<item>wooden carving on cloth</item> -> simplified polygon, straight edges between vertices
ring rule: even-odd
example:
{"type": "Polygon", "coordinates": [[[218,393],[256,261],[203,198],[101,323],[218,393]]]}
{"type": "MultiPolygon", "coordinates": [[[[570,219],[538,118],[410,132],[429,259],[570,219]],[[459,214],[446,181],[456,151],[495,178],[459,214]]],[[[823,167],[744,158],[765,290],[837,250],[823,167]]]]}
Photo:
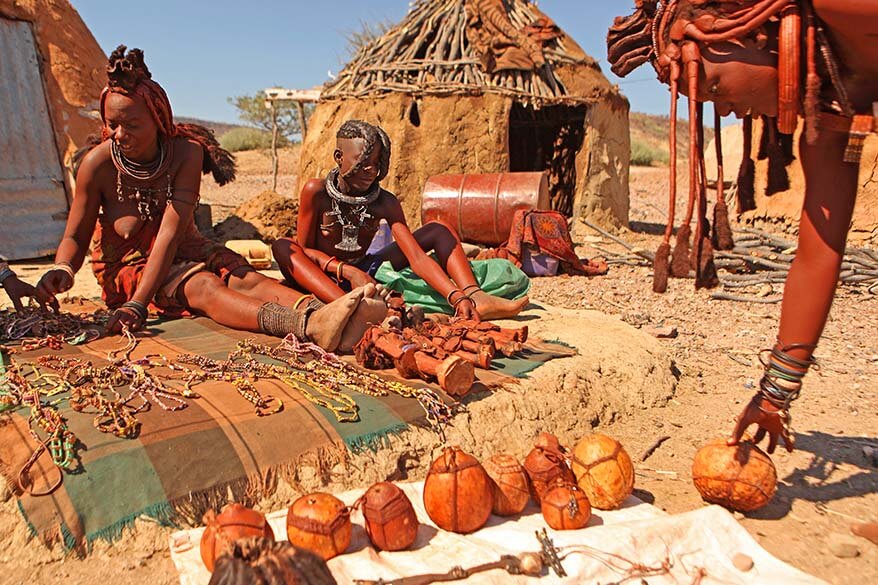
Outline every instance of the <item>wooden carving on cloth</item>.
{"type": "Polygon", "coordinates": [[[543,432],[538,436],[534,447],[524,461],[524,467],[530,480],[531,494],[538,505],[543,495],[551,485],[558,481],[566,483],[575,483],[575,477],[566,461],[567,449],[561,446],[556,436],[543,432]]]}
{"type": "Polygon", "coordinates": [[[593,507],[603,510],[617,509],[633,491],[634,483],[634,470],[630,457],[622,445],[614,439],[605,435],[595,433],[584,437],[577,445],[572,454],[572,466],[578,484],[584,491],[593,507]]]}
{"type": "Polygon", "coordinates": [[[509,516],[517,514],[523,511],[530,499],[530,487],[526,472],[516,458],[504,453],[499,453],[494,455],[485,462],[483,466],[493,482],[494,504],[491,512],[499,516],[509,516]]]}
{"type": "Polygon", "coordinates": [[[756,510],[768,504],[776,491],[777,481],[776,469],[769,456],[750,441],[743,441],[735,446],[728,446],[724,439],[718,439],[709,443],[697,452],[693,461],[692,472],[694,484],[704,500],[743,512],[756,510]]]}
{"type": "Polygon", "coordinates": [[[415,540],[420,525],[413,507],[407,496],[399,487],[389,482],[380,482],[371,486],[362,497],[359,502],[362,506],[366,532],[370,540],[375,547],[382,550],[395,551],[407,549],[415,540]]]}
{"type": "Polygon", "coordinates": [[[241,585],[264,584],[305,585],[333,585],[337,583],[323,559],[311,551],[296,547],[288,542],[276,542],[271,539],[259,537],[251,537],[237,541],[231,551],[217,559],[215,568],[208,585],[241,585]]]}
{"type": "Polygon", "coordinates": [[[491,479],[478,460],[456,447],[447,447],[432,464],[425,482],[423,495],[425,509],[432,520],[442,529],[459,533],[470,533],[482,527],[490,515],[493,505],[493,491],[491,479]]]}
{"type": "Polygon", "coordinates": [[[274,541],[274,534],[264,515],[259,512],[243,506],[237,503],[233,503],[224,507],[218,516],[212,509],[204,515],[205,528],[200,543],[200,553],[205,566],[209,571],[213,571],[216,559],[225,554],[229,554],[239,539],[250,537],[261,537],[274,541]]]}
{"type": "Polygon", "coordinates": [[[585,493],[575,484],[566,484],[560,483],[551,488],[544,494],[541,504],[542,515],[549,526],[556,530],[573,530],[585,527],[591,516],[591,506],[585,493]]]}
{"type": "Polygon", "coordinates": [[[286,521],[288,539],[293,544],[311,551],[327,560],[345,552],[351,542],[352,528],[349,511],[342,501],[330,494],[318,492],[301,496],[289,508],[286,521]]]}

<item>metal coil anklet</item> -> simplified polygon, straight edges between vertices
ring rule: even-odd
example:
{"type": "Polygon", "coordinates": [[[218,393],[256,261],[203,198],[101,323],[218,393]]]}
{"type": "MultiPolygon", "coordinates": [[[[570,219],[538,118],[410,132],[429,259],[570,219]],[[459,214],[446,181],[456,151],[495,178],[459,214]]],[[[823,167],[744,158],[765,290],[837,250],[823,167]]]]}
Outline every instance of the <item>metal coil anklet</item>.
{"type": "Polygon", "coordinates": [[[312,297],[302,306],[298,306],[294,309],[274,302],[267,302],[260,306],[257,313],[257,321],[259,329],[263,332],[278,337],[285,337],[291,333],[302,341],[310,341],[306,332],[307,322],[310,314],[324,306],[322,302],[312,297]]]}

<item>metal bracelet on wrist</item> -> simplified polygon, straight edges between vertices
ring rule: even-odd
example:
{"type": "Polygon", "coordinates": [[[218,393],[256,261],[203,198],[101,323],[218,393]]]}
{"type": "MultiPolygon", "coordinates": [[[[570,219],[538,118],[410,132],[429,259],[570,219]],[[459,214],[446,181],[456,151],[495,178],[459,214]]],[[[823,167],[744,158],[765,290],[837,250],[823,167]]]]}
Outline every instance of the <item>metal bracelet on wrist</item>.
{"type": "Polygon", "coordinates": [[[138,301],[131,300],[124,303],[119,307],[122,309],[129,309],[135,313],[139,317],[141,321],[146,321],[148,316],[148,310],[145,304],[138,301]]]}

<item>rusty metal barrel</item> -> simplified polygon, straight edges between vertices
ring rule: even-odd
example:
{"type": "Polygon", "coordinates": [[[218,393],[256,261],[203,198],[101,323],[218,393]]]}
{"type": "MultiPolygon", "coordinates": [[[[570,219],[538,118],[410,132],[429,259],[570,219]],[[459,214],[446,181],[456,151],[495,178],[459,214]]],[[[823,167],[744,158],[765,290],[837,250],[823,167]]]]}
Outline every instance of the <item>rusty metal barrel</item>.
{"type": "Polygon", "coordinates": [[[550,202],[546,175],[542,172],[518,172],[514,173],[438,175],[430,177],[425,184],[421,206],[421,223],[440,220],[454,227],[463,241],[495,247],[508,239],[514,213],[519,209],[549,209],[550,202]]]}

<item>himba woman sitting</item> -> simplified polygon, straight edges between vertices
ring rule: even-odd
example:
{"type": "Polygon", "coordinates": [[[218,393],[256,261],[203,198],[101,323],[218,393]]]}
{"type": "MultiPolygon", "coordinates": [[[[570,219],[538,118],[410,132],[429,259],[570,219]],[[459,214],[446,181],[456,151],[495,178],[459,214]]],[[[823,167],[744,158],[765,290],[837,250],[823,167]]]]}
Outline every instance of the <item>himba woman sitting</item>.
{"type": "MultiPolygon", "coordinates": [[[[162,87],[152,80],[140,50],[120,46],[109,56],[108,83],[100,97],[100,112],[103,123],[102,141],[83,158],[77,173],[75,194],[65,232],[57,251],[54,268],[44,274],[37,287],[38,298],[57,307],[56,295],[72,288],[76,271],[82,266],[90,239],[94,236],[92,266],[109,308],[114,310],[106,331],[117,334],[125,327],[134,332],[144,326],[150,304],[166,315],[201,314],[232,328],[283,336],[292,333],[331,351],[336,349],[347,327],[361,332],[366,325],[354,316],[365,296],[375,296],[375,289],[357,289],[326,306],[311,295],[304,295],[258,273],[240,255],[201,236],[194,224],[193,213],[199,199],[201,173],[211,172],[220,186],[234,179],[234,159],[220,147],[209,130],[191,124],[174,124],[170,103],[162,87]]],[[[382,320],[372,312],[371,321],[382,320]]]]}
{"type": "Polygon", "coordinates": [[[873,36],[878,29],[878,2],[843,0],[636,0],[637,11],[629,17],[618,18],[608,34],[608,56],[614,72],[624,76],[643,63],[651,62],[661,81],[671,84],[671,124],[675,124],[678,92],[689,96],[690,140],[690,196],[687,216],[676,236],[676,247],[669,263],[675,191],[675,132],[672,128],[670,218],[663,242],[656,255],[654,290],[664,292],[668,275],[685,276],[694,269],[697,286],[714,286],[718,282],[712,259],[711,247],[728,248],[733,245],[722,193],[720,172],[712,242],[706,215],[706,175],[703,162],[702,102],[714,102],[716,133],[720,136],[719,118],[732,112],[744,118],[744,159],[738,179],[739,211],[753,209],[753,164],[750,151],[752,117],[761,116],[770,176],[768,193],[789,187],[784,165],[792,159],[792,137],[800,113],[806,120],[799,151],[806,182],[797,253],[785,285],[778,339],[765,358],[765,371],[758,390],[740,415],[728,443],[736,444],[750,425],[757,424],[756,441],[769,437],[768,452],[773,452],[780,438],[788,450],[794,449],[789,416],[790,403],[799,396],[803,378],[814,361],[812,356],[828,317],[838,279],[857,191],[859,157],[865,135],[874,131],[873,103],[878,99],[878,44],[873,36]],[[699,209],[692,255],[688,253],[689,224],[696,199],[699,209]]]}
{"type": "Polygon", "coordinates": [[[444,296],[458,317],[470,319],[492,319],[516,316],[528,303],[527,297],[510,301],[480,290],[455,230],[444,223],[430,222],[412,233],[408,226],[400,203],[394,194],[381,188],[380,181],[387,175],[391,153],[391,143],[384,129],[360,120],[348,120],[337,131],[337,144],[333,156],[337,167],[324,179],[310,179],[301,191],[296,241],[286,238],[278,239],[273,246],[274,255],[282,272],[289,282],[297,284],[327,302],[343,296],[344,288],[372,283],[379,266],[388,260],[396,271],[408,266],[430,286],[444,296]],[[373,254],[365,254],[383,218],[387,223],[395,242],[373,254]],[[433,250],[436,260],[428,255],[433,250]]]}

